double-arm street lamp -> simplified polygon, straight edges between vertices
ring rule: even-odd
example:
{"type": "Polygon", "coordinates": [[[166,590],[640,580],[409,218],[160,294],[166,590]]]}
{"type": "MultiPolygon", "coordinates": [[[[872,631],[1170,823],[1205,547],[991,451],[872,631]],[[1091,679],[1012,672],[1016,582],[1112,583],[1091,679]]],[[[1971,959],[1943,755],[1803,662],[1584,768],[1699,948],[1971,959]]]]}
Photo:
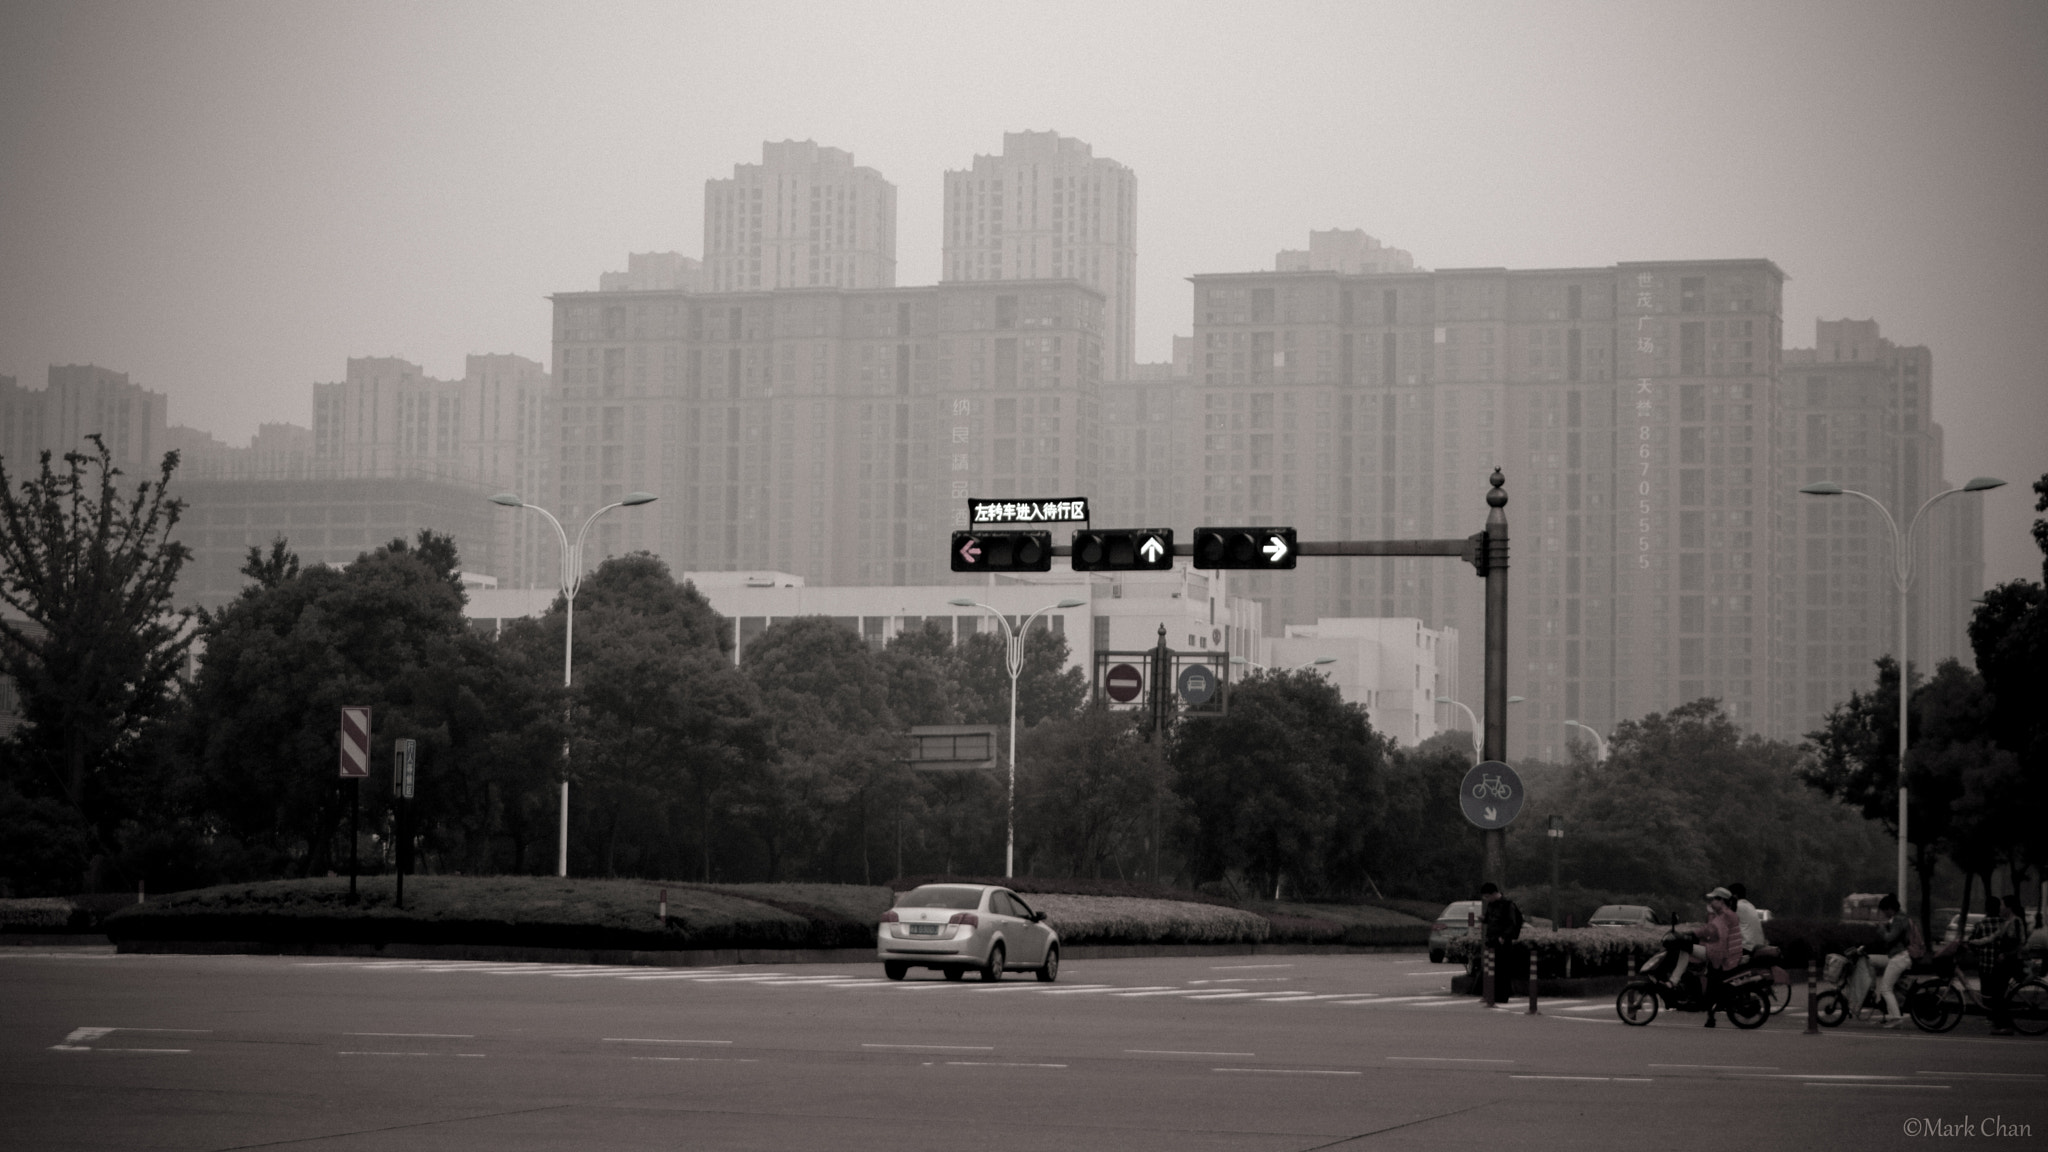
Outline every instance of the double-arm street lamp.
{"type": "MultiPolygon", "coordinates": [[[[1310,667],[1336,664],[1339,658],[1331,656],[1321,656],[1307,662],[1284,669],[1289,672],[1303,670],[1310,667]]],[[[1230,663],[1234,665],[1245,666],[1261,670],[1265,670],[1268,666],[1257,664],[1242,656],[1235,656],[1230,658],[1230,663]]]]}
{"type": "Polygon", "coordinates": [[[1574,727],[1580,729],[1592,737],[1596,744],[1596,752],[1595,757],[1596,763],[1605,760],[1607,756],[1607,744],[1603,737],[1593,728],[1574,719],[1567,719],[1562,722],[1568,727],[1574,727]]]}
{"type": "MultiPolygon", "coordinates": [[[[1467,717],[1473,735],[1475,751],[1479,748],[1480,727],[1476,715],[1470,707],[1462,702],[1446,696],[1434,697],[1434,703],[1452,705],[1462,710],[1467,717]]],[[[1525,697],[1514,695],[1506,698],[1509,705],[1525,702],[1525,697]]]]}
{"type": "Polygon", "coordinates": [[[1959,487],[1934,494],[1923,503],[1903,528],[1882,501],[1867,493],[1846,489],[1834,482],[1809,483],[1798,490],[1802,494],[1826,496],[1851,495],[1867,501],[1880,511],[1891,533],[1893,545],[1892,577],[1897,594],[1898,733],[1897,744],[1899,793],[1898,800],[1897,896],[1904,901],[1908,890],[1908,794],[1905,761],[1908,745],[1909,678],[1908,673],[1908,595],[1913,577],[1913,534],[1921,517],[1935,502],[1959,493],[1984,491],[2004,486],[2005,480],[1978,476],[1959,487]]]}
{"type": "MultiPolygon", "coordinates": [[[[585,537],[593,523],[606,512],[622,506],[637,506],[655,501],[658,496],[644,492],[630,492],[620,500],[597,509],[584,522],[572,544],[561,522],[544,508],[524,502],[516,493],[503,492],[490,497],[492,502],[503,506],[530,509],[540,513],[557,531],[560,542],[560,589],[566,601],[563,686],[569,689],[572,681],[573,623],[574,602],[583,576],[582,550],[585,537]]],[[[570,747],[568,731],[565,727],[558,850],[558,876],[567,877],[569,828],[569,783],[570,747]]]]}
{"type": "Polygon", "coordinates": [[[1014,876],[1016,760],[1016,742],[1018,683],[1023,661],[1025,636],[1031,624],[1046,612],[1083,606],[1087,602],[1077,599],[1064,599],[1031,614],[1020,627],[1013,628],[1008,618],[991,606],[966,598],[948,600],[951,606],[981,608],[995,617],[1004,630],[1006,643],[1006,664],[1011,683],[1009,739],[1007,839],[1004,876],[1008,878],[1014,876]]]}

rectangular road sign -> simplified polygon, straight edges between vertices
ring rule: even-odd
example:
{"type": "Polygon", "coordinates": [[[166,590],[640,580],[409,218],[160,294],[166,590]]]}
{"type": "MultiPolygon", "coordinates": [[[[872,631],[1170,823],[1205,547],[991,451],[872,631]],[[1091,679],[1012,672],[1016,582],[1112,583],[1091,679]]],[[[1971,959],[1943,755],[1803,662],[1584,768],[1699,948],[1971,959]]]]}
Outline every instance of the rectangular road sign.
{"type": "Polygon", "coordinates": [[[997,760],[996,744],[1000,728],[992,725],[937,725],[913,727],[910,731],[910,743],[905,762],[915,770],[951,770],[992,768],[997,760]]]}
{"type": "Polygon", "coordinates": [[[371,731],[371,708],[367,706],[344,706],[341,710],[340,755],[340,778],[366,778],[370,773],[369,763],[371,731]]]}
{"type": "Polygon", "coordinates": [[[969,498],[969,521],[971,526],[1017,523],[1086,523],[1089,519],[1088,500],[1083,497],[1055,499],[1022,499],[997,500],[969,498]]]}
{"type": "Polygon", "coordinates": [[[415,777],[417,742],[411,738],[394,740],[394,769],[393,786],[394,794],[400,798],[413,799],[415,792],[415,777]]]}

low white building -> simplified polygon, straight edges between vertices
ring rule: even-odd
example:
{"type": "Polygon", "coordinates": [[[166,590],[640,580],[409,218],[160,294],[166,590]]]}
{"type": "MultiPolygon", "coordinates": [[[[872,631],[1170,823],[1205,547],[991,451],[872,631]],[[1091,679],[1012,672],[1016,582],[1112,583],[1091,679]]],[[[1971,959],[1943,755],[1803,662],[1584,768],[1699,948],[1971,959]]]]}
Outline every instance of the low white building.
{"type": "Polygon", "coordinates": [[[1402,746],[1412,746],[1440,732],[1438,697],[1458,698],[1458,633],[1455,628],[1430,629],[1414,618],[1323,618],[1313,625],[1287,625],[1284,636],[1269,641],[1272,668],[1312,667],[1319,658],[1333,661],[1319,668],[1337,684],[1344,699],[1365,706],[1375,729],[1394,738],[1402,746]]]}

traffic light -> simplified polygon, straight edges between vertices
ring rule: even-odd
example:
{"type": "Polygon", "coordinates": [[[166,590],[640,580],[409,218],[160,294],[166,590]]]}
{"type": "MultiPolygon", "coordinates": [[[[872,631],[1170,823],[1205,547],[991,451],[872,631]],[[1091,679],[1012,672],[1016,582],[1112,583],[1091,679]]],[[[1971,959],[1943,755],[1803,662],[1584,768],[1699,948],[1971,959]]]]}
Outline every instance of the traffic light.
{"type": "Polygon", "coordinates": [[[951,540],[951,570],[955,572],[1010,572],[1021,571],[1050,572],[1053,551],[1051,533],[1046,531],[954,531],[951,540]]]}
{"type": "Polygon", "coordinates": [[[1072,568],[1076,571],[1109,570],[1170,570],[1173,566],[1173,542],[1170,528],[1114,531],[1076,531],[1072,539],[1072,568]]]}
{"type": "Polygon", "coordinates": [[[1297,546],[1295,529],[1291,527],[1257,527],[1227,528],[1197,527],[1194,538],[1194,567],[1209,569],[1237,569],[1290,570],[1296,567],[1297,546]]]}

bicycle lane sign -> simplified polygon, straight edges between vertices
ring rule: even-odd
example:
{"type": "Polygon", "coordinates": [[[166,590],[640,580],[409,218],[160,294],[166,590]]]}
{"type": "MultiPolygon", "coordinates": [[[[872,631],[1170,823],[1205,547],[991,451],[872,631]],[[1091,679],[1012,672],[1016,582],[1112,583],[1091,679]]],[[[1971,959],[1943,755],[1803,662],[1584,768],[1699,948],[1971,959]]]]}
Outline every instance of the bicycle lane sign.
{"type": "Polygon", "coordinates": [[[1525,797],[1524,787],[1517,773],[1506,763],[1499,761],[1485,761],[1473,766],[1464,777],[1459,790],[1459,798],[1462,810],[1469,822],[1485,831],[1502,828],[1513,821],[1522,807],[1525,797]]]}

